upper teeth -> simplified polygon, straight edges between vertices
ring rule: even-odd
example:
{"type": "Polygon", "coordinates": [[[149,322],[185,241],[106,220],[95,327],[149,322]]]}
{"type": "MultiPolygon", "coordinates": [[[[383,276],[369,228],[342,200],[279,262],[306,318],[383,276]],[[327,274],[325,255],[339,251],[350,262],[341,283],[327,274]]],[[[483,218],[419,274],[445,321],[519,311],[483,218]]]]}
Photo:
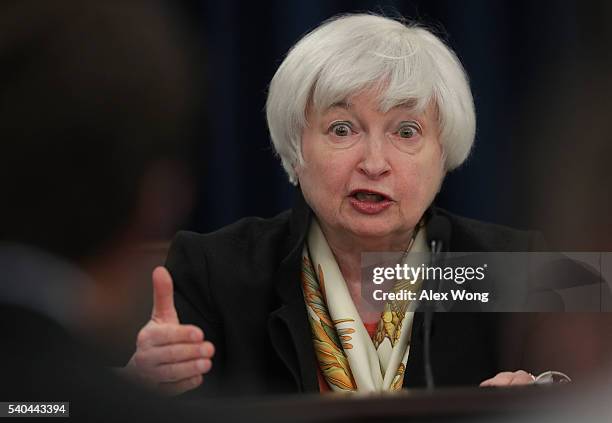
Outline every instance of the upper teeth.
{"type": "Polygon", "coordinates": [[[360,201],[369,201],[374,202],[381,201],[385,198],[384,197],[378,194],[373,193],[359,192],[355,194],[355,197],[360,201]]]}

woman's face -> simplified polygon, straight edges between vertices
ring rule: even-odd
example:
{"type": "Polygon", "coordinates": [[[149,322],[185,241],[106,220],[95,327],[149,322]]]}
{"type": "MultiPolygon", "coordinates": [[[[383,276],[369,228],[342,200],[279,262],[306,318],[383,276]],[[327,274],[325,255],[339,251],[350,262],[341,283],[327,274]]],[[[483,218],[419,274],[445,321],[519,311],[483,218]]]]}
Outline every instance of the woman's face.
{"type": "Polygon", "coordinates": [[[296,167],[300,185],[306,200],[315,213],[327,237],[385,245],[404,248],[414,228],[438,191],[444,175],[441,146],[439,142],[439,130],[434,106],[430,105],[423,114],[415,114],[408,106],[397,106],[384,113],[379,111],[377,96],[371,91],[364,91],[351,97],[346,103],[334,105],[321,113],[310,112],[307,117],[309,123],[303,132],[302,149],[304,164],[296,167]]]}

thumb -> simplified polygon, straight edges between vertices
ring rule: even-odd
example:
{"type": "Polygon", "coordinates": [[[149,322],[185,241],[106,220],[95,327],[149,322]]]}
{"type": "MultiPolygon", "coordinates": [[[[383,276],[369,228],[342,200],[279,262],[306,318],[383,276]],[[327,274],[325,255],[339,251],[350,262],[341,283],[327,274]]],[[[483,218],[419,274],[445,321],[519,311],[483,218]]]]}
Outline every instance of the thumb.
{"type": "Polygon", "coordinates": [[[174,305],[173,292],[173,284],[171,276],[165,267],[160,266],[155,268],[152,274],[153,288],[153,301],[152,320],[158,323],[179,323],[177,313],[174,305]]]}

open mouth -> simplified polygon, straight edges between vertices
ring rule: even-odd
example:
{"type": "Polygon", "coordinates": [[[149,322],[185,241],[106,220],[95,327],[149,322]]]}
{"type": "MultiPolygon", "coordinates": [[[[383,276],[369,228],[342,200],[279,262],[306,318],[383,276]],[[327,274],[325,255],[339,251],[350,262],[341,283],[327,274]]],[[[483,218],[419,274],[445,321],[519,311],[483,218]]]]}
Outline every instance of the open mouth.
{"type": "Polygon", "coordinates": [[[356,190],[351,193],[351,196],[359,201],[370,203],[379,203],[392,200],[387,196],[383,194],[371,191],[361,190],[356,190]]]}

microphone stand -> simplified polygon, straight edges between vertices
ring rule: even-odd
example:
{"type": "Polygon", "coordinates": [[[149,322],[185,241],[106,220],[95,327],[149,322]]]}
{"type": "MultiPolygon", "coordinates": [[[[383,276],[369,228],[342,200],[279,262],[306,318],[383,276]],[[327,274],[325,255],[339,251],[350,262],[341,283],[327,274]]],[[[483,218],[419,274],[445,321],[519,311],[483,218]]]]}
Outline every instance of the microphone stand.
{"type": "MultiPolygon", "coordinates": [[[[429,300],[425,310],[424,321],[424,367],[426,384],[427,390],[432,390],[435,386],[433,373],[431,363],[431,331],[433,315],[433,306],[429,300]]],[[[441,240],[431,240],[431,266],[435,266],[438,262],[439,255],[442,250],[443,244],[441,240]]],[[[436,282],[436,288],[438,285],[437,280],[436,282]]]]}

